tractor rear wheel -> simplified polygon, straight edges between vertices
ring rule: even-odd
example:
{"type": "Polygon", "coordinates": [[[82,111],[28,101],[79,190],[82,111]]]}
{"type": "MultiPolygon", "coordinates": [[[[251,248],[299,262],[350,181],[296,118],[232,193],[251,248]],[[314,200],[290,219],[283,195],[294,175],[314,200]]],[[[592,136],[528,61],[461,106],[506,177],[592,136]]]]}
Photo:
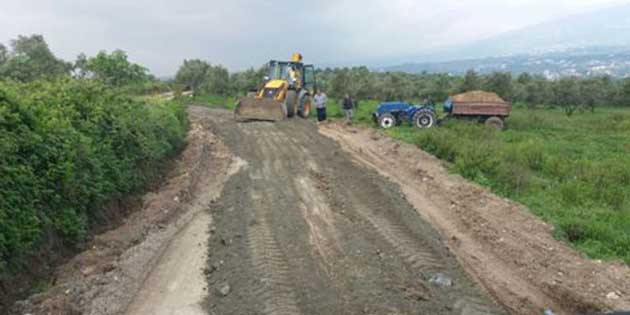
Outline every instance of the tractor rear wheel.
{"type": "Polygon", "coordinates": [[[489,118],[483,123],[488,127],[493,128],[498,130],[502,130],[504,127],[504,122],[501,118],[494,116],[489,118]]]}
{"type": "Polygon", "coordinates": [[[421,109],[415,114],[414,115],[412,120],[415,127],[419,128],[424,129],[430,128],[434,126],[436,122],[436,116],[434,112],[430,110],[425,109],[421,109]]]}
{"type": "Polygon", "coordinates": [[[397,124],[396,117],[389,113],[387,113],[382,115],[378,118],[378,123],[380,128],[387,129],[394,127],[397,124]]]}
{"type": "Polygon", "coordinates": [[[284,104],[285,104],[287,111],[287,117],[291,118],[292,117],[296,114],[297,106],[297,96],[296,92],[292,90],[288,90],[286,93],[285,100],[284,104]]]}

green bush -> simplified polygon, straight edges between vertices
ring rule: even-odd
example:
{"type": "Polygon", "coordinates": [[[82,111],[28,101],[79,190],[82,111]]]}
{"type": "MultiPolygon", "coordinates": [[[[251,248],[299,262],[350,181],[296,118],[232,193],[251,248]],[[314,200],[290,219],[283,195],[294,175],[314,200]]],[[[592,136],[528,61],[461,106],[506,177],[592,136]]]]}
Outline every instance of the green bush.
{"type": "Polygon", "coordinates": [[[176,152],[183,145],[187,126],[186,112],[182,106],[171,103],[150,103],[131,97],[96,82],[65,79],[52,82],[38,81],[26,84],[0,81],[0,190],[0,269],[19,263],[20,257],[35,249],[53,234],[58,236],[67,247],[77,245],[85,239],[89,226],[99,215],[99,209],[106,201],[143,187],[151,177],[157,174],[164,158],[176,152]]]}

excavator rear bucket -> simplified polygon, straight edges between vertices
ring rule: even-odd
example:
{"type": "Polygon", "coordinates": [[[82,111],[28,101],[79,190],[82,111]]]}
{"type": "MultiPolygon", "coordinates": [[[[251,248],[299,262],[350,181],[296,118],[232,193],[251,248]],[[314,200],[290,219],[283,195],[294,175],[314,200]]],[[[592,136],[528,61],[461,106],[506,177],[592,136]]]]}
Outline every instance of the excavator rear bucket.
{"type": "Polygon", "coordinates": [[[268,98],[245,97],[238,100],[235,110],[235,117],[237,121],[248,121],[252,120],[271,121],[281,121],[287,117],[287,111],[284,104],[272,99],[268,98]]]}

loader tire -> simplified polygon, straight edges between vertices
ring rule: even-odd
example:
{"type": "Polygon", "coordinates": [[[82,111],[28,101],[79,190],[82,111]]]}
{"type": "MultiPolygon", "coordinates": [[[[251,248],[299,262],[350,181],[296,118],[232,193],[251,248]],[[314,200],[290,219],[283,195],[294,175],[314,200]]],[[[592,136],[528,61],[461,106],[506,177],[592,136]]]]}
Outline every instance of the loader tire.
{"type": "Polygon", "coordinates": [[[311,103],[312,105],[311,97],[307,94],[309,93],[302,91],[304,92],[300,92],[298,104],[298,112],[297,112],[300,117],[306,119],[309,117],[311,110],[311,103]]]}
{"type": "Polygon", "coordinates": [[[436,123],[436,116],[434,112],[430,110],[425,109],[421,109],[423,110],[420,110],[413,116],[412,121],[415,127],[423,129],[427,129],[433,127],[436,123]]]}
{"type": "Polygon", "coordinates": [[[483,123],[488,127],[493,128],[498,130],[502,130],[504,127],[504,123],[502,119],[498,117],[494,116],[489,118],[483,123]]]}
{"type": "Polygon", "coordinates": [[[297,109],[297,96],[296,92],[292,90],[288,90],[286,93],[285,101],[284,103],[287,110],[287,117],[291,118],[295,116],[297,109]]]}

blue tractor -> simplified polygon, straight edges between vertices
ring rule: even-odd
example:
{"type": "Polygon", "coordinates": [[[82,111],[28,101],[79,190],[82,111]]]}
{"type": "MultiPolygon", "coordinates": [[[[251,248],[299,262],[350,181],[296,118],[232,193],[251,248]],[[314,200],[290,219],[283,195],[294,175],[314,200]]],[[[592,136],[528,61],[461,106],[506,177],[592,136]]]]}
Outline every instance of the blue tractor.
{"type": "Polygon", "coordinates": [[[424,105],[415,105],[404,102],[386,102],[380,104],[377,109],[373,114],[373,119],[381,128],[388,129],[406,122],[410,123],[415,127],[424,129],[433,127],[437,123],[437,119],[435,110],[435,106],[431,103],[424,105]]]}

